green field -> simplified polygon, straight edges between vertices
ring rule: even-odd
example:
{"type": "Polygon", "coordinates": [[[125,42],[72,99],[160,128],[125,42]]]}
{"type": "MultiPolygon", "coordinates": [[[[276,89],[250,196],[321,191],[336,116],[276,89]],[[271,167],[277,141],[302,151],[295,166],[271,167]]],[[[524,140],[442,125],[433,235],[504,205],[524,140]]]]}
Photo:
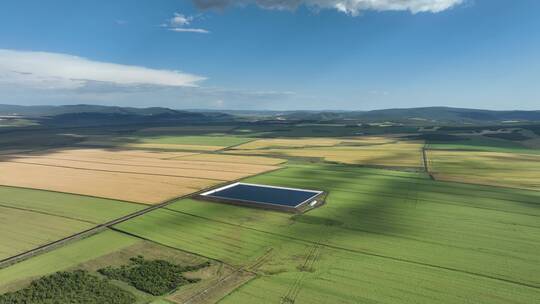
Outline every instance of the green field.
{"type": "Polygon", "coordinates": [[[137,211],[145,208],[145,206],[136,204],[113,200],[54,192],[21,188],[0,186],[0,206],[15,208],[61,216],[73,219],[91,222],[96,224],[106,222],[137,211]]]}
{"type": "Polygon", "coordinates": [[[2,232],[0,236],[0,259],[6,258],[93,227],[100,224],[145,208],[146,206],[112,200],[89,197],[46,191],[0,186],[0,228],[2,232]]]}
{"type": "Polygon", "coordinates": [[[531,303],[531,299],[540,299],[540,256],[540,223],[540,193],[433,181],[418,173],[408,173],[330,165],[294,165],[289,168],[252,178],[246,181],[293,187],[323,189],[330,192],[326,205],[301,216],[190,200],[181,200],[168,207],[121,224],[117,228],[174,247],[200,254],[236,265],[251,267],[262,275],[225,298],[224,303],[252,303],[254,298],[260,303],[278,303],[285,298],[293,298],[296,303],[395,303],[397,298],[404,303],[462,303],[470,300],[476,303],[531,303]]]}
{"type": "Polygon", "coordinates": [[[90,228],[94,226],[93,224],[63,217],[10,208],[0,207],[0,260],[30,250],[34,248],[90,228]]]}

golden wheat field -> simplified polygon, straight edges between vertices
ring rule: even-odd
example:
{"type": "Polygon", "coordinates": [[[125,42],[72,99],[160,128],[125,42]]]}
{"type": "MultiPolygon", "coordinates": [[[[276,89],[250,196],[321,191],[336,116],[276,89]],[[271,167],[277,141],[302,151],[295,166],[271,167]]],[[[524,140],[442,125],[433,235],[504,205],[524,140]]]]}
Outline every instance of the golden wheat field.
{"type": "Polygon", "coordinates": [[[254,141],[234,148],[228,151],[229,153],[255,155],[264,155],[280,157],[291,157],[320,158],[330,162],[361,165],[371,165],[397,167],[422,167],[422,152],[423,142],[419,141],[407,141],[394,138],[378,137],[369,137],[367,138],[337,139],[305,139],[293,140],[289,139],[265,140],[254,141]],[[285,145],[293,145],[293,147],[287,146],[285,145]]]}
{"type": "Polygon", "coordinates": [[[518,188],[536,190],[540,190],[540,155],[496,152],[429,150],[428,155],[430,170],[437,180],[441,180],[480,184],[518,188]]]}
{"type": "Polygon", "coordinates": [[[165,160],[158,158],[159,153],[151,153],[144,151],[112,151],[83,149],[79,150],[53,151],[49,153],[38,155],[33,154],[10,156],[0,158],[0,185],[23,187],[72,193],[151,204],[158,203],[179,196],[185,195],[224,182],[238,179],[278,168],[272,165],[256,164],[249,164],[250,158],[246,156],[245,163],[238,163],[238,157],[230,156],[234,160],[228,163],[226,155],[218,155],[219,160],[211,162],[207,160],[175,160],[166,158],[179,156],[176,154],[164,153],[165,160]]]}
{"type": "MultiPolygon", "coordinates": [[[[41,155],[39,159],[70,160],[74,160],[89,163],[121,165],[127,165],[142,168],[189,169],[203,170],[209,172],[215,171],[224,172],[259,173],[263,165],[276,165],[284,162],[284,160],[266,157],[241,156],[217,154],[201,154],[182,152],[152,152],[137,150],[116,150],[112,151],[99,149],[85,149],[81,150],[78,149],[74,150],[65,150],[57,151],[53,154],[41,155]]],[[[26,155],[18,155],[19,158],[24,157],[34,157],[35,155],[30,154],[26,155]]]]}
{"type": "Polygon", "coordinates": [[[370,145],[383,144],[395,142],[394,138],[382,137],[362,137],[364,138],[355,137],[353,138],[298,138],[291,139],[287,138],[265,139],[261,139],[249,142],[235,147],[235,149],[244,150],[278,148],[290,148],[313,147],[329,147],[339,145],[370,145]]]}

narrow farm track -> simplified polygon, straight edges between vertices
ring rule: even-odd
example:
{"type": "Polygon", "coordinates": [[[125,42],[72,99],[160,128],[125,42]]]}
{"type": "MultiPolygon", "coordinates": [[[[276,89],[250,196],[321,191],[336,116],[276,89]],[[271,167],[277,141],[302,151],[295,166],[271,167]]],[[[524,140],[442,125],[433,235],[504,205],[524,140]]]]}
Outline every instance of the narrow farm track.
{"type": "MultiPolygon", "coordinates": [[[[132,213],[110,221],[61,239],[40,246],[22,253],[0,260],[0,269],[4,268],[39,254],[44,253],[69,243],[95,234],[113,226],[132,219],[153,211],[164,207],[178,200],[194,196],[209,190],[208,189],[203,189],[196,192],[174,198],[138,211],[132,213]]],[[[222,186],[226,184],[240,181],[243,178],[235,180],[221,183],[210,188],[222,186]]],[[[276,169],[254,175],[252,177],[266,173],[277,171],[283,168],[276,168],[276,169]]]]}
{"type": "Polygon", "coordinates": [[[435,178],[431,172],[430,173],[429,164],[429,160],[427,150],[428,148],[426,143],[422,148],[422,155],[424,171],[427,173],[432,180],[435,180],[435,178]]]}
{"type": "Polygon", "coordinates": [[[286,294],[281,299],[281,304],[291,304],[295,303],[296,299],[298,296],[302,287],[302,283],[306,277],[306,272],[309,272],[313,267],[316,262],[320,256],[320,249],[322,245],[321,243],[317,243],[314,245],[309,247],[308,253],[306,258],[300,269],[300,273],[295,281],[288,290],[286,294]]]}

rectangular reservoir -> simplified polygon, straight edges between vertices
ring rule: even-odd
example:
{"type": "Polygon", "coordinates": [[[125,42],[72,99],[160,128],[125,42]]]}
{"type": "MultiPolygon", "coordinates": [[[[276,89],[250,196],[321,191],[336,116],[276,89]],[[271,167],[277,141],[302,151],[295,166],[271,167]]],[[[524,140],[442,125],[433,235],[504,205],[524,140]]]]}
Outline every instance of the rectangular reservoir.
{"type": "Polygon", "coordinates": [[[308,209],[315,207],[321,203],[323,191],[300,189],[264,185],[243,183],[234,183],[209,191],[205,192],[200,195],[203,198],[215,201],[235,204],[253,207],[265,208],[291,212],[302,212],[308,209]]]}

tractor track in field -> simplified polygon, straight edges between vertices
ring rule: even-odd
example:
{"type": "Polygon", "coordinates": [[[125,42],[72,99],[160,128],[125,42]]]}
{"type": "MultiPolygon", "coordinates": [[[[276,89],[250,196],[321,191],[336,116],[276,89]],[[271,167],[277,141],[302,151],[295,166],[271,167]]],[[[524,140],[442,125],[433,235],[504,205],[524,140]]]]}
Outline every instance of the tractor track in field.
{"type": "Polygon", "coordinates": [[[320,256],[320,251],[323,244],[317,243],[309,247],[308,253],[306,258],[303,263],[300,267],[300,273],[285,295],[281,299],[280,304],[291,304],[295,303],[298,296],[302,288],[302,284],[306,277],[306,272],[312,271],[314,265],[320,256]]]}
{"type": "MultiPolygon", "coordinates": [[[[480,277],[486,279],[494,280],[540,290],[540,285],[531,284],[529,283],[516,281],[486,274],[450,267],[433,264],[407,259],[361,250],[348,248],[337,245],[330,244],[319,241],[314,241],[305,239],[267,231],[263,230],[230,223],[205,217],[184,212],[167,208],[165,209],[168,210],[186,215],[204,219],[215,222],[255,231],[262,233],[273,235],[292,240],[308,244],[317,245],[321,247],[333,249],[353,253],[385,259],[408,264],[432,268],[480,277]]],[[[365,232],[374,233],[364,230],[360,230],[365,232]]],[[[282,302],[284,303],[291,304],[290,302],[282,302]]]]}

